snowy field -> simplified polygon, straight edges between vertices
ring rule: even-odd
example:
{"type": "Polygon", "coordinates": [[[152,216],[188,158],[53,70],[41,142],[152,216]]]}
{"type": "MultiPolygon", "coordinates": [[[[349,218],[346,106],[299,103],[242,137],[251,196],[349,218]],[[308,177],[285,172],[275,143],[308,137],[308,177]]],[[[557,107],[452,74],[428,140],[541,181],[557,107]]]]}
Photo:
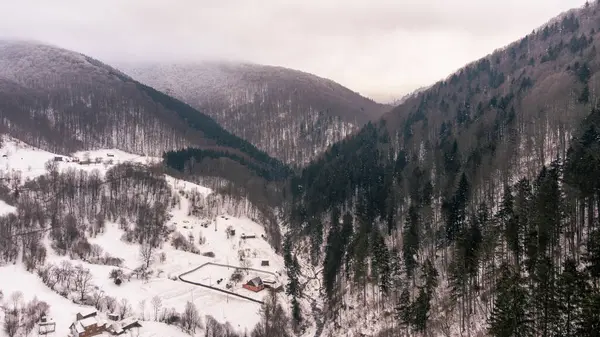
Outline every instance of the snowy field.
{"type": "Polygon", "coordinates": [[[203,266],[196,270],[182,277],[185,281],[195,282],[220,289],[225,290],[261,301],[263,301],[268,291],[262,291],[257,293],[244,288],[243,289],[243,284],[256,277],[259,277],[264,280],[266,279],[277,280],[277,274],[255,270],[250,270],[242,272],[243,278],[241,282],[233,282],[230,279],[236,268],[219,265],[209,264],[203,266]],[[227,288],[227,283],[231,284],[231,288],[227,288]],[[221,283],[217,281],[222,280],[221,283]]]}
{"type": "MultiPolygon", "coordinates": [[[[147,281],[139,280],[134,277],[118,286],[109,277],[109,273],[116,267],[92,264],[58,255],[49,247],[49,238],[45,239],[48,254],[46,263],[59,264],[66,259],[76,266],[81,265],[91,271],[95,290],[116,298],[118,302],[125,299],[131,304],[134,316],[149,319],[152,315],[151,299],[157,295],[162,301],[163,308],[173,308],[179,312],[183,311],[187,301],[192,301],[198,308],[201,316],[210,315],[222,323],[228,322],[241,332],[252,329],[260,319],[260,304],[216,291],[174,280],[181,274],[209,262],[236,265],[240,265],[240,254],[246,258],[245,266],[283,274],[284,268],[283,258],[275,253],[264,237],[265,231],[261,225],[247,218],[238,218],[223,214],[211,219],[202,219],[188,215],[190,201],[185,196],[194,190],[204,196],[214,193],[211,189],[165,175],[170,186],[181,198],[180,205],[170,211],[172,217],[167,224],[188,238],[191,233],[201,254],[196,254],[175,249],[169,239],[157,249],[151,268],[155,272],[147,281]],[[228,237],[226,230],[229,226],[236,234],[228,237]],[[241,239],[242,234],[255,236],[251,239],[241,239]],[[269,260],[269,266],[261,267],[262,260],[269,260]],[[158,257],[163,252],[165,261],[159,261],[158,257]],[[200,237],[204,238],[200,245],[200,237]]],[[[15,291],[22,291],[27,301],[35,296],[51,305],[50,315],[56,323],[56,336],[66,336],[70,324],[81,307],[51,291],[35,274],[27,272],[21,264],[0,267],[0,288],[6,296],[15,291]]],[[[44,174],[46,163],[53,160],[57,155],[27,145],[19,141],[5,137],[0,152],[0,172],[4,177],[17,173],[21,175],[22,182],[44,174]]],[[[102,176],[114,164],[126,162],[152,163],[161,159],[135,155],[112,149],[74,153],[70,156],[63,156],[63,161],[56,162],[60,170],[71,168],[89,171],[98,170],[102,176]],[[91,164],[82,165],[72,159],[83,161],[91,160],[91,164]]],[[[102,233],[88,239],[91,244],[98,244],[107,254],[124,259],[123,269],[127,271],[141,266],[140,246],[120,240],[124,233],[117,224],[108,222],[102,233]]],[[[144,327],[140,331],[140,337],[166,336],[177,337],[186,335],[177,328],[154,322],[143,322],[144,327]]],[[[210,275],[213,286],[218,278],[228,279],[233,271],[217,267],[190,274],[188,278],[201,278],[210,275]]],[[[0,200],[0,215],[17,211],[14,207],[0,200]]],[[[251,272],[239,283],[237,291],[243,291],[245,296],[252,294],[240,286],[249,279],[260,274],[251,272]]],[[[278,281],[285,283],[284,275],[278,281]]],[[[261,292],[260,298],[267,292],[261,292]]]]}
{"type": "MultiPolygon", "coordinates": [[[[36,297],[38,300],[47,302],[50,306],[48,317],[56,323],[56,330],[54,334],[46,335],[51,337],[56,336],[69,336],[69,327],[78,312],[91,309],[90,307],[80,306],[60,296],[46,287],[36,275],[28,272],[20,265],[12,265],[0,267],[0,288],[4,292],[5,297],[9,297],[13,292],[19,291],[23,293],[23,301],[29,301],[36,297]]],[[[176,327],[157,322],[143,321],[142,326],[139,331],[139,337],[180,337],[189,336],[176,327]]],[[[4,329],[0,329],[0,337],[6,337],[4,329]]],[[[38,336],[36,329],[30,336],[38,336]]]]}
{"type": "Polygon", "coordinates": [[[109,168],[119,163],[132,162],[147,164],[158,162],[161,158],[151,157],[146,157],[128,153],[115,149],[105,149],[90,151],[83,151],[74,153],[69,156],[58,155],[33,147],[13,138],[4,136],[2,146],[0,149],[0,170],[5,176],[15,173],[20,173],[22,180],[32,179],[44,174],[46,170],[45,166],[48,161],[54,161],[56,157],[61,157],[62,161],[57,162],[58,166],[60,170],[71,168],[90,172],[97,169],[102,175],[109,168]],[[81,164],[73,160],[85,161],[90,160],[90,164],[81,164]]]}

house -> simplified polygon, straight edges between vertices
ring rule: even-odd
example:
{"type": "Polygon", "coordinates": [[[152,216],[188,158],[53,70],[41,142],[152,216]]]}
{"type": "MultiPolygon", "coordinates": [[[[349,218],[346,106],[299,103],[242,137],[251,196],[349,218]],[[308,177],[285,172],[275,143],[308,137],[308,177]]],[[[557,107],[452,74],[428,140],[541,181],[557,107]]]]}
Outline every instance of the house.
{"type": "Polygon", "coordinates": [[[269,266],[269,260],[262,260],[261,262],[261,266],[269,266]]]}
{"type": "Polygon", "coordinates": [[[118,321],[119,319],[119,315],[117,314],[112,313],[108,314],[108,319],[112,321],[118,321]]]}
{"type": "Polygon", "coordinates": [[[88,309],[86,310],[80,311],[80,312],[76,314],[76,320],[81,320],[86,318],[95,317],[97,316],[97,311],[94,309],[88,309]]]}
{"type": "Polygon", "coordinates": [[[274,278],[266,278],[262,280],[265,287],[266,288],[268,288],[276,292],[280,292],[283,291],[283,287],[281,283],[280,283],[274,278]]]}
{"type": "Polygon", "coordinates": [[[243,285],[243,289],[244,288],[254,292],[258,292],[262,291],[265,287],[265,286],[260,277],[255,277],[247,282],[247,283],[243,285]]]}
{"type": "Polygon", "coordinates": [[[78,319],[69,327],[71,332],[72,336],[77,337],[89,337],[99,335],[106,331],[106,327],[104,323],[99,323],[96,316],[95,311],[92,316],[88,316],[85,318],[79,319],[79,317],[84,317],[85,315],[78,313],[77,315],[78,319]]]}
{"type": "Polygon", "coordinates": [[[46,316],[42,316],[40,322],[38,322],[38,333],[39,335],[43,335],[55,332],[56,328],[56,323],[51,319],[46,316]]]}
{"type": "Polygon", "coordinates": [[[107,331],[114,335],[121,335],[134,328],[138,328],[142,327],[138,320],[131,317],[130,318],[126,318],[118,322],[115,322],[110,325],[107,329],[107,331]]]}

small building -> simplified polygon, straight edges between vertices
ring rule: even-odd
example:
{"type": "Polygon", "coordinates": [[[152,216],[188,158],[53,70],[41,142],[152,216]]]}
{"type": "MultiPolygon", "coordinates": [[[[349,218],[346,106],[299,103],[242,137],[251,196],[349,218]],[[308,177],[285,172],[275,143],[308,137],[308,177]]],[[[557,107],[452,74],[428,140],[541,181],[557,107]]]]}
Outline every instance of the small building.
{"type": "Polygon", "coordinates": [[[114,154],[110,153],[107,153],[107,157],[114,157],[114,154]]]}
{"type": "Polygon", "coordinates": [[[138,328],[142,327],[138,320],[131,317],[130,318],[126,318],[118,322],[115,322],[110,325],[107,329],[107,331],[111,333],[113,335],[122,335],[126,333],[128,331],[134,328],[138,328]]]}
{"type": "Polygon", "coordinates": [[[95,316],[84,318],[85,319],[78,320],[71,324],[70,329],[72,336],[79,337],[89,337],[99,335],[103,333],[106,329],[105,324],[100,324],[95,316]]]}
{"type": "Polygon", "coordinates": [[[112,321],[118,321],[119,319],[119,315],[114,313],[110,313],[109,315],[108,313],[108,319],[112,321]]]}
{"type": "Polygon", "coordinates": [[[265,286],[260,277],[255,277],[247,282],[247,283],[243,285],[243,289],[244,288],[254,292],[258,292],[262,291],[265,287],[265,286]]]}
{"type": "Polygon", "coordinates": [[[42,316],[40,321],[38,324],[38,333],[39,335],[43,335],[55,332],[56,328],[56,323],[51,319],[46,316],[42,316]]]}
{"type": "Polygon", "coordinates": [[[96,317],[97,315],[97,311],[94,309],[88,309],[77,313],[76,318],[76,320],[80,320],[92,317],[96,317]]]}
{"type": "Polygon", "coordinates": [[[63,161],[63,157],[59,156],[55,156],[54,159],[55,162],[61,162],[63,161]]]}
{"type": "Polygon", "coordinates": [[[250,235],[242,234],[241,238],[244,239],[252,239],[256,238],[256,235],[250,235]]]}
{"type": "Polygon", "coordinates": [[[261,266],[269,266],[269,260],[262,260],[261,262],[261,266]]]}

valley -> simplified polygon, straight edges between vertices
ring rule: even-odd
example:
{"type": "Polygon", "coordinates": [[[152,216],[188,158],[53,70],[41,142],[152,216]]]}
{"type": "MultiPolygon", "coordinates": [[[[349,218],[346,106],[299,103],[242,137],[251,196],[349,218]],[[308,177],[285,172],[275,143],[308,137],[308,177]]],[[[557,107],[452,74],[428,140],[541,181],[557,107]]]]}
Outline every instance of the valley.
{"type": "MultiPolygon", "coordinates": [[[[403,96],[391,106],[377,103],[334,81],[294,69],[241,61],[197,61],[189,55],[180,62],[104,62],[78,52],[34,41],[0,40],[0,337],[124,335],[134,336],[275,337],[427,337],[432,336],[459,337],[597,337],[600,325],[600,2],[587,2],[552,19],[520,39],[466,65],[441,80],[403,96]]],[[[348,71],[359,70],[357,65],[344,65],[348,71]]]]}

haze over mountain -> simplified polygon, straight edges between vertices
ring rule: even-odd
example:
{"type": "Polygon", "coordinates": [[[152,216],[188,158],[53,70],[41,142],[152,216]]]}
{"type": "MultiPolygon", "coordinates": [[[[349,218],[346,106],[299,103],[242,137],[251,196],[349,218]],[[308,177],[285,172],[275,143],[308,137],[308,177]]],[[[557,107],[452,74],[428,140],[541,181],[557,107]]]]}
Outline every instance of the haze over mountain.
{"type": "MultiPolygon", "coordinates": [[[[192,4],[183,11],[176,5],[142,8],[171,19],[124,30],[117,19],[112,39],[129,38],[131,49],[117,43],[116,53],[140,52],[154,43],[158,62],[151,66],[136,62],[126,73],[83,54],[45,44],[10,40],[0,42],[0,279],[0,337],[22,337],[56,321],[58,335],[78,334],[89,325],[75,313],[95,308],[95,328],[113,332],[133,321],[141,325],[140,336],[280,337],[513,336],[597,337],[600,330],[600,162],[600,1],[565,12],[520,39],[466,65],[440,81],[405,96],[397,106],[381,115],[380,105],[332,81],[291,69],[236,62],[201,63],[197,60],[168,60],[177,50],[164,51],[173,41],[167,27],[188,32],[188,42],[203,31],[188,30],[195,17],[192,4]],[[148,41],[136,46],[128,34],[143,28],[148,41]],[[281,161],[306,165],[292,169],[281,161]]],[[[372,36],[386,35],[376,23],[397,23],[413,29],[416,21],[444,26],[445,11],[463,21],[479,23],[478,36],[514,26],[495,18],[530,17],[530,13],[510,11],[519,5],[541,11],[564,6],[563,2],[497,2],[485,8],[481,1],[452,6],[420,2],[409,8],[429,11],[415,21],[403,20],[391,2],[386,8],[349,1],[344,7],[321,5],[319,12],[335,26],[339,41],[365,27],[333,19],[351,12],[366,23],[372,36]],[[471,16],[466,5],[489,9],[485,16],[471,16]],[[369,16],[368,10],[390,15],[369,16]]],[[[119,8],[116,3],[83,5],[65,0],[57,9],[74,8],[56,17],[72,30],[85,17],[83,9],[111,8],[110,12],[90,12],[99,28],[119,8]]],[[[239,6],[253,15],[209,18],[240,3],[226,1],[206,10],[206,22],[240,29],[268,11],[239,6]]],[[[301,58],[317,51],[294,36],[274,34],[255,38],[278,41],[301,58]]],[[[211,47],[206,35],[180,48],[188,52],[211,47]]],[[[283,16],[257,23],[275,31],[283,16]]],[[[447,52],[461,50],[460,41],[446,40],[447,52]]],[[[138,13],[139,3],[123,4],[124,13],[138,13]]],[[[377,48],[362,48],[358,54],[377,58],[377,48]]],[[[314,24],[304,28],[323,33],[329,25],[314,24]]],[[[416,63],[407,65],[417,73],[432,70],[416,63]]],[[[22,16],[2,17],[16,28],[15,19],[32,20],[22,16]]],[[[262,49],[236,41],[250,54],[262,49]]],[[[448,65],[442,52],[427,57],[448,65]]],[[[337,60],[341,68],[354,69],[355,63],[337,60]]],[[[108,51],[99,38],[98,50],[108,51]]],[[[297,5],[295,15],[307,8],[297,5]]],[[[25,32],[39,34],[39,27],[25,32]]]]}
{"type": "Polygon", "coordinates": [[[40,0],[21,0],[7,3],[0,13],[0,37],[30,38],[84,53],[110,64],[126,61],[141,62],[147,61],[173,63],[196,62],[202,60],[233,60],[281,66],[304,71],[333,80],[379,102],[387,102],[392,97],[399,97],[420,87],[430,85],[463,65],[523,36],[558,13],[583,4],[586,0],[515,0],[501,1],[455,0],[451,5],[439,0],[407,1],[375,0],[318,0],[296,1],[262,0],[259,7],[254,1],[239,0],[207,1],[185,0],[170,2],[162,0],[98,1],[61,0],[52,2],[40,0]]]}
{"type": "Polygon", "coordinates": [[[116,148],[134,153],[160,156],[165,151],[176,150],[191,146],[243,156],[269,171],[272,164],[279,166],[275,161],[249,143],[230,134],[209,117],[181,102],[133,80],[117,70],[85,55],[48,45],[31,42],[0,40],[0,109],[1,125],[3,132],[35,146],[61,153],[85,149],[116,148]]]}
{"type": "Polygon", "coordinates": [[[193,64],[153,64],[147,65],[129,64],[119,68],[137,80],[180,99],[212,117],[226,129],[282,161],[301,165],[309,162],[332,144],[343,139],[369,121],[374,121],[392,106],[378,104],[330,80],[299,71],[279,67],[229,62],[206,62],[193,64]]]}

